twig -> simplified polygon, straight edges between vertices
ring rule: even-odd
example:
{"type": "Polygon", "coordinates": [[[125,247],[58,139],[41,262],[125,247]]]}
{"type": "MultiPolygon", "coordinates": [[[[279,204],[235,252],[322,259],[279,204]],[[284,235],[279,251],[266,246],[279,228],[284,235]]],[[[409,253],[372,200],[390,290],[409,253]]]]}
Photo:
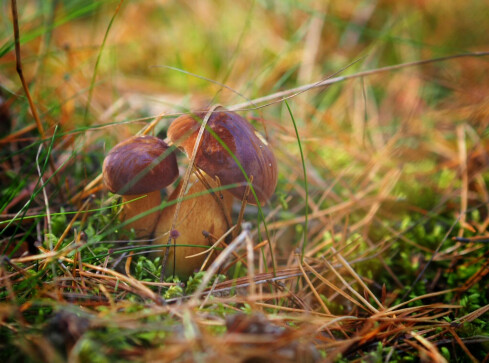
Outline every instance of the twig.
{"type": "Polygon", "coordinates": [[[457,54],[448,56],[417,61],[388,66],[360,72],[350,75],[329,78],[305,85],[279,92],[262,97],[246,102],[229,106],[227,108],[231,110],[257,109],[265,107],[294,97],[312,89],[319,88],[351,79],[359,78],[372,75],[401,69],[405,68],[418,66],[466,57],[480,57],[489,56],[489,51],[485,52],[477,52],[457,54]],[[276,100],[274,101],[260,106],[256,106],[249,108],[250,105],[271,101],[276,100]]]}
{"type": "MultiPolygon", "coordinates": [[[[16,70],[18,74],[20,79],[29,104],[30,109],[34,118],[39,134],[44,141],[45,135],[45,131],[36,108],[32,99],[27,82],[26,81],[23,74],[22,61],[20,47],[20,35],[18,21],[18,15],[17,4],[16,0],[11,0],[11,6],[14,30],[15,48],[16,66],[16,70]]],[[[51,156],[52,155],[48,155],[48,159],[50,167],[53,172],[55,182],[58,187],[59,193],[61,200],[64,200],[64,196],[61,188],[59,188],[60,183],[58,177],[56,173],[56,168],[53,160],[51,156]]]]}
{"type": "Polygon", "coordinates": [[[331,314],[331,313],[315,288],[305,271],[300,260],[300,255],[299,258],[298,265],[302,273],[303,278],[305,279],[311,290],[319,303],[326,314],[331,314]]]}
{"type": "Polygon", "coordinates": [[[20,46],[20,40],[18,20],[17,1],[15,0],[11,0],[11,6],[14,30],[15,45],[16,65],[16,70],[18,74],[20,79],[30,107],[32,113],[35,120],[38,131],[42,139],[45,139],[45,134],[44,129],[38,114],[37,110],[31,97],[29,89],[24,77],[23,73],[21,57],[20,46]]]}

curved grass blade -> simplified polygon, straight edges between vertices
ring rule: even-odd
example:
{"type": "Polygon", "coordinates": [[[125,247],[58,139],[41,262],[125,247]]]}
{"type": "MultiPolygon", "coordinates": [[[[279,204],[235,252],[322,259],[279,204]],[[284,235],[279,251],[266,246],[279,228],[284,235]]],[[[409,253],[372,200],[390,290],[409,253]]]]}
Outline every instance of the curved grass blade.
{"type": "Polygon", "coordinates": [[[103,50],[105,46],[108,35],[116,16],[120,9],[124,0],[121,0],[118,5],[110,21],[106,31],[98,54],[93,73],[90,85],[89,92],[84,114],[84,122],[85,124],[88,116],[88,112],[93,94],[93,91],[96,77],[98,68],[103,50]]]}
{"type": "Polygon", "coordinates": [[[305,198],[305,211],[304,230],[304,234],[301,249],[301,264],[303,260],[305,248],[307,244],[308,226],[308,216],[309,212],[308,207],[308,188],[307,175],[304,156],[301,143],[300,138],[295,120],[292,112],[288,102],[285,99],[285,103],[292,121],[297,139],[298,146],[300,152],[304,178],[305,198]]]}

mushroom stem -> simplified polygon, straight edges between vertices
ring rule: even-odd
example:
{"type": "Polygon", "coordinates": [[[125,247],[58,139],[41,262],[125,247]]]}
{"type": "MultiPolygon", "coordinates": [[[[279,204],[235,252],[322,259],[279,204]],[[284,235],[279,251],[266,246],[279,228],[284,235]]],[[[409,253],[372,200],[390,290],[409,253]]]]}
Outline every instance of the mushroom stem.
{"type": "MultiPolygon", "coordinates": [[[[225,216],[227,224],[228,230],[232,224],[231,218],[231,214],[232,210],[231,210],[233,202],[233,196],[226,190],[218,190],[220,191],[210,193],[215,200],[218,204],[221,210],[221,213],[225,216]]],[[[205,173],[197,168],[194,168],[195,175],[204,185],[207,190],[214,189],[208,182],[207,180],[209,177],[206,178],[205,173]]],[[[221,187],[219,179],[218,178],[214,184],[217,188],[221,187]]]]}
{"type": "Polygon", "coordinates": [[[157,207],[161,204],[161,195],[159,190],[141,195],[123,195],[122,199],[125,203],[121,215],[121,221],[126,221],[134,217],[138,217],[139,218],[129,223],[124,227],[127,229],[134,229],[135,233],[138,238],[151,236],[155,228],[160,212],[157,211],[144,215],[150,209],[157,207]]]}
{"type": "MultiPolygon", "coordinates": [[[[198,270],[208,255],[206,254],[190,258],[185,257],[197,254],[212,244],[202,232],[206,231],[219,239],[228,229],[229,211],[233,200],[230,194],[223,194],[223,201],[224,209],[209,192],[198,196],[192,197],[192,195],[202,193],[208,190],[206,185],[193,174],[189,181],[186,197],[191,197],[182,201],[175,225],[175,231],[170,231],[177,206],[176,203],[162,210],[155,231],[155,243],[162,245],[168,242],[168,232],[175,234],[174,243],[178,246],[170,248],[165,273],[174,273],[183,279],[188,278],[194,271],[198,270]]],[[[169,197],[169,201],[177,199],[183,185],[182,181],[169,197]]],[[[205,176],[205,182],[215,189],[216,184],[209,176],[205,176]]],[[[158,254],[165,254],[164,249],[158,254]]]]}

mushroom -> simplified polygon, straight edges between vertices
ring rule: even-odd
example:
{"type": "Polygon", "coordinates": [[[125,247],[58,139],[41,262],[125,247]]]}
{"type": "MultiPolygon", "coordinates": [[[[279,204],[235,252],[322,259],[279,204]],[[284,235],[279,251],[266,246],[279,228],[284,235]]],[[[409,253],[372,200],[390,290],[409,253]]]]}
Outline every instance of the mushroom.
{"type": "MultiPolygon", "coordinates": [[[[227,207],[223,209],[216,199],[208,190],[208,186],[215,189],[218,185],[208,176],[204,176],[205,182],[194,174],[189,179],[186,195],[180,203],[177,219],[174,226],[172,226],[177,204],[173,204],[163,209],[155,230],[155,244],[168,244],[168,233],[170,230],[171,239],[175,240],[177,245],[185,244],[189,246],[179,246],[170,248],[166,266],[166,272],[173,272],[182,279],[187,279],[190,275],[201,267],[208,255],[205,251],[207,246],[210,246],[228,230],[230,217],[228,213],[232,202],[231,195],[225,196],[223,202],[227,207]],[[193,255],[197,256],[186,258],[193,255]]],[[[167,201],[173,201],[177,199],[183,186],[183,180],[169,197],[167,201]]],[[[216,252],[209,252],[213,254],[208,262],[212,262],[216,252]]]]}
{"type": "Polygon", "coordinates": [[[146,237],[152,234],[159,216],[158,210],[147,215],[140,215],[162,204],[160,190],[171,184],[178,176],[178,168],[175,155],[164,141],[156,137],[150,136],[135,136],[116,145],[107,155],[103,164],[103,175],[105,184],[110,191],[122,195],[123,202],[129,202],[124,205],[121,220],[125,221],[137,216],[141,216],[126,226],[135,230],[137,237],[146,237]]]}
{"type": "MultiPolygon", "coordinates": [[[[274,192],[277,182],[277,164],[273,153],[264,137],[260,134],[242,117],[221,107],[213,112],[206,125],[195,160],[195,166],[214,178],[218,178],[221,185],[227,185],[238,184],[228,191],[239,199],[243,198],[249,182],[243,172],[245,172],[252,185],[260,204],[264,204],[274,192]],[[220,138],[227,148],[222,145],[213,133],[220,138]],[[239,166],[229,151],[233,154],[240,164],[243,170],[239,166]]],[[[197,135],[206,112],[199,112],[194,114],[181,116],[174,120],[168,130],[168,138],[180,148],[184,150],[187,155],[191,155],[196,141],[197,135]]],[[[253,192],[247,195],[247,203],[257,205],[253,192]]]]}
{"type": "MultiPolygon", "coordinates": [[[[182,202],[178,217],[176,238],[171,237],[176,245],[208,245],[209,241],[202,235],[202,231],[210,231],[214,227],[212,234],[219,239],[230,226],[229,222],[233,196],[240,199],[245,198],[249,204],[266,203],[275,190],[277,179],[277,167],[275,158],[265,139],[243,118],[237,114],[218,107],[209,117],[195,156],[194,166],[205,175],[198,182],[193,174],[193,185],[188,192],[196,193],[207,189],[205,183],[213,187],[235,185],[229,189],[224,190],[217,195],[208,194],[182,202]],[[249,180],[257,197],[257,201],[253,193],[246,194],[249,180]],[[219,142],[216,136],[227,146],[225,147],[219,142]]],[[[200,112],[195,114],[181,116],[174,120],[168,129],[168,136],[171,142],[183,150],[188,156],[192,155],[202,121],[207,113],[200,112]]],[[[200,266],[203,259],[187,259],[186,257],[196,252],[195,248],[177,246],[174,258],[172,250],[168,262],[172,266],[175,258],[175,273],[181,277],[187,276],[200,266]]],[[[172,228],[174,208],[165,208],[160,216],[156,229],[156,243],[165,244],[169,239],[163,235],[172,228]]],[[[181,187],[170,198],[176,199],[181,187]]]]}

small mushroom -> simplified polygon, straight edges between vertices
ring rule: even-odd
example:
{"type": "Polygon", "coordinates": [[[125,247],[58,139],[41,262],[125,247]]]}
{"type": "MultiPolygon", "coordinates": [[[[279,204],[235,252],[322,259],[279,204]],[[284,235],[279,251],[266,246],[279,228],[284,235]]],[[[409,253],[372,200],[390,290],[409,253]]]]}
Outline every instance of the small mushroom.
{"type": "MultiPolygon", "coordinates": [[[[173,204],[163,209],[155,231],[155,244],[166,244],[168,240],[168,231],[177,245],[185,244],[190,246],[170,248],[166,268],[166,272],[173,272],[182,279],[188,278],[192,273],[200,268],[207,257],[208,253],[189,258],[188,257],[205,251],[204,246],[210,246],[229,229],[228,222],[230,218],[227,211],[231,208],[232,198],[229,194],[221,201],[226,208],[221,208],[217,200],[207,189],[207,184],[212,188],[216,188],[217,184],[208,176],[204,176],[205,183],[194,174],[189,179],[186,195],[181,203],[176,222],[172,231],[173,219],[177,204],[173,204]]],[[[172,201],[177,199],[183,186],[183,180],[169,197],[167,201],[172,201]]],[[[215,252],[209,252],[213,254],[209,264],[215,256],[215,252]]]]}
{"type": "MultiPolygon", "coordinates": [[[[122,195],[123,202],[129,202],[124,205],[121,219],[124,221],[133,218],[161,204],[161,197],[160,190],[171,184],[178,176],[178,169],[175,155],[164,141],[156,137],[150,136],[135,136],[116,145],[107,155],[103,164],[103,175],[105,184],[110,191],[122,195]]],[[[152,234],[159,216],[159,211],[142,216],[126,226],[135,230],[137,237],[146,237],[152,234]]]]}
{"type": "MultiPolygon", "coordinates": [[[[272,151],[268,146],[268,142],[242,117],[221,107],[214,111],[207,122],[206,129],[203,134],[195,160],[195,166],[214,178],[218,178],[221,185],[239,184],[228,191],[240,200],[246,191],[247,185],[247,179],[230,152],[234,155],[241,165],[248,178],[252,180],[252,185],[261,204],[266,203],[275,190],[277,182],[277,167],[276,160],[272,151]],[[226,149],[209,130],[210,129],[218,136],[227,147],[226,149]]],[[[201,123],[205,116],[205,112],[180,116],[171,123],[168,132],[168,136],[173,143],[185,151],[186,155],[191,155],[193,150],[201,123]]],[[[252,192],[247,195],[247,202],[251,204],[257,204],[252,192]]]]}

